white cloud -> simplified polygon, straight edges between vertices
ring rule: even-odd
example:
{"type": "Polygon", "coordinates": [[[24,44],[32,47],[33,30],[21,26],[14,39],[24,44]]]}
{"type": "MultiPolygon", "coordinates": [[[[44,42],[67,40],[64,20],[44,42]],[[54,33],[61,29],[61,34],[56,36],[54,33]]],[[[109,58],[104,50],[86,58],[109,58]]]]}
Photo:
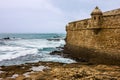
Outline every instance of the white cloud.
{"type": "Polygon", "coordinates": [[[29,9],[27,10],[31,9],[30,10],[32,9],[33,10],[46,11],[52,12],[58,14],[62,14],[62,11],[60,9],[53,5],[52,4],[49,0],[0,0],[0,8],[5,9],[29,9]]]}
{"type": "Polygon", "coordinates": [[[100,7],[102,11],[110,10],[112,9],[119,8],[119,5],[120,1],[108,0],[68,0],[70,1],[66,0],[0,0],[0,32],[64,32],[65,30],[65,25],[69,22],[86,18],[90,17],[90,14],[92,10],[93,10],[95,6],[99,6],[100,7]]]}
{"type": "Polygon", "coordinates": [[[59,8],[52,4],[52,2],[48,0],[0,0],[0,29],[1,27],[0,32],[54,32],[55,29],[56,33],[59,30],[63,32],[64,32],[64,24],[60,24],[62,20],[63,23],[62,17],[63,19],[63,13],[59,8]],[[57,27],[56,29],[54,28],[57,27]],[[59,24],[56,24],[57,23],[59,24]]]}

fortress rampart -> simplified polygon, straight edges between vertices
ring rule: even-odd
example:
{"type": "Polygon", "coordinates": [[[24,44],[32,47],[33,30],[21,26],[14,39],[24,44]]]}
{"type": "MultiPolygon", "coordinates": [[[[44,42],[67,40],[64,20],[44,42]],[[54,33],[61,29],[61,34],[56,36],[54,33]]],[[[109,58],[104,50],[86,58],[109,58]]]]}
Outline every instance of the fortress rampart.
{"type": "MultiPolygon", "coordinates": [[[[70,54],[74,57],[83,58],[81,57],[90,59],[94,57],[98,58],[94,55],[101,56],[106,55],[106,57],[104,59],[115,57],[115,58],[119,56],[120,59],[120,14],[116,14],[120,12],[120,9],[115,10],[102,13],[102,11],[97,7],[96,7],[91,14],[91,18],[78,21],[70,22],[66,27],[67,34],[66,39],[65,52],[70,54]],[[94,50],[92,51],[94,52],[85,54],[85,53],[80,50],[83,48],[85,48],[89,50],[94,50]],[[104,55],[101,55],[102,54],[104,55]],[[109,57],[110,56],[112,57],[109,57]]],[[[101,63],[100,60],[99,62],[101,63]]]]}

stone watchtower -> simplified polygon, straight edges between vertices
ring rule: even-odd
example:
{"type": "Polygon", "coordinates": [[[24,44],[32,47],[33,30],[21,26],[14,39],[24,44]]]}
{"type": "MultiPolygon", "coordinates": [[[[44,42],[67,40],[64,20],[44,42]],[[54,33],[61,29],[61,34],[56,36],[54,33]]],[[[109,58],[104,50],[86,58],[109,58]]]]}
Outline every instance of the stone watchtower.
{"type": "Polygon", "coordinates": [[[103,14],[101,10],[97,7],[92,11],[91,16],[91,28],[93,29],[97,29],[101,28],[102,21],[103,17],[103,14]]]}
{"type": "Polygon", "coordinates": [[[120,64],[120,8],[118,9],[113,10],[105,12],[102,12],[97,6],[91,13],[91,18],[86,19],[82,20],[74,21],[75,22],[70,22],[68,26],[67,25],[67,30],[66,43],[64,52],[69,54],[71,57],[81,59],[86,59],[90,62],[94,63],[98,63],[115,64],[120,64]]]}

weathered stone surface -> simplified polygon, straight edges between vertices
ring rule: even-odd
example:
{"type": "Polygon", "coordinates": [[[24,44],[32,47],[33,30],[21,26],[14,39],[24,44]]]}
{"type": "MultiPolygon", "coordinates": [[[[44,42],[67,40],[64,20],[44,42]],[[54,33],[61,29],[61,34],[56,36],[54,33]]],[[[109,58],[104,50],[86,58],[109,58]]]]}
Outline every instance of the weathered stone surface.
{"type": "Polygon", "coordinates": [[[94,59],[95,63],[97,61],[101,63],[109,62],[108,61],[108,60],[112,61],[111,64],[120,64],[120,13],[119,15],[120,9],[118,9],[110,11],[105,12],[102,14],[101,12],[99,8],[95,8],[91,14],[91,18],[87,19],[86,19],[79,21],[70,22],[66,27],[67,34],[66,39],[65,51],[63,52],[67,53],[66,52],[70,54],[71,56],[76,57],[78,58],[83,57],[90,59],[92,62],[94,59]],[[99,9],[99,10],[95,10],[98,9],[99,9]],[[95,14],[92,14],[93,13],[95,14]],[[98,14],[99,13],[101,14],[98,14]],[[89,51],[86,51],[87,50],[89,51]],[[98,60],[99,59],[101,60],[98,60]]]}
{"type": "Polygon", "coordinates": [[[36,63],[32,63],[21,65],[20,66],[16,65],[16,67],[14,66],[10,66],[2,67],[0,70],[5,72],[6,73],[1,73],[0,76],[0,80],[120,80],[120,66],[106,65],[90,65],[87,63],[79,63],[69,64],[65,64],[49,62],[40,62],[36,63]],[[46,70],[36,72],[30,71],[31,67],[35,67],[33,66],[47,66],[50,68],[48,69],[44,69],[46,70]],[[18,74],[18,76],[14,78],[12,76],[16,74],[18,74]],[[29,73],[28,75],[30,76],[24,76],[25,73],[29,73]],[[21,68],[24,67],[25,69],[21,68]],[[18,73],[19,72],[21,73],[18,73]],[[9,74],[10,73],[12,74],[9,74]]]}

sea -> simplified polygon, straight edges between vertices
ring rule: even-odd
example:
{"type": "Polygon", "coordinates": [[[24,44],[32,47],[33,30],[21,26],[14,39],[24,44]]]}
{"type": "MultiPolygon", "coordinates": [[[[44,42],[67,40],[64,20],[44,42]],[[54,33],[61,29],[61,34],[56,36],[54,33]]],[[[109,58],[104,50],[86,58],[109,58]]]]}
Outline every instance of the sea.
{"type": "Polygon", "coordinates": [[[65,34],[51,33],[45,33],[41,34],[37,33],[23,33],[25,34],[21,33],[22,34],[16,33],[3,33],[5,34],[0,34],[0,66],[2,66],[17,65],[21,64],[37,62],[41,61],[46,62],[52,62],[69,63],[67,64],[72,63],[76,62],[75,61],[71,59],[67,58],[63,58],[62,56],[56,55],[50,55],[50,53],[57,50],[61,50],[61,47],[64,47],[65,43],[64,38],[65,40],[65,34]]]}

